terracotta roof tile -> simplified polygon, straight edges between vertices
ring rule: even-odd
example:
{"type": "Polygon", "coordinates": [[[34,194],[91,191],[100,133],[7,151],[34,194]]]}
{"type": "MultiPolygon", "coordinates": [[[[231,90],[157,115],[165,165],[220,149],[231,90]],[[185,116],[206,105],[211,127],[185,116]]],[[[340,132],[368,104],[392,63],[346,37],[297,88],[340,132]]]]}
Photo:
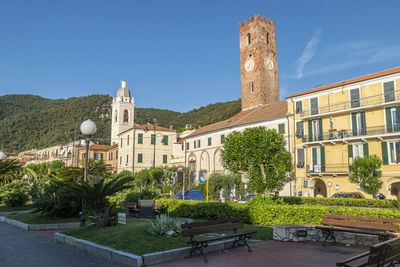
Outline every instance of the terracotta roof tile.
{"type": "Polygon", "coordinates": [[[111,148],[111,146],[109,145],[103,145],[93,144],[95,145],[91,145],[90,148],[92,150],[106,150],[111,148]]]}
{"type": "Polygon", "coordinates": [[[263,121],[285,116],[288,110],[287,104],[286,100],[275,104],[264,105],[248,110],[243,111],[237,114],[230,119],[205,126],[199,129],[193,133],[185,137],[184,139],[215,131],[226,128],[229,128],[241,125],[263,121]]]}
{"type": "Polygon", "coordinates": [[[343,86],[358,82],[364,81],[392,74],[399,73],[400,73],[400,66],[393,68],[374,73],[355,78],[336,83],[316,88],[305,91],[288,96],[286,99],[315,92],[321,91],[341,86],[343,86]]]}

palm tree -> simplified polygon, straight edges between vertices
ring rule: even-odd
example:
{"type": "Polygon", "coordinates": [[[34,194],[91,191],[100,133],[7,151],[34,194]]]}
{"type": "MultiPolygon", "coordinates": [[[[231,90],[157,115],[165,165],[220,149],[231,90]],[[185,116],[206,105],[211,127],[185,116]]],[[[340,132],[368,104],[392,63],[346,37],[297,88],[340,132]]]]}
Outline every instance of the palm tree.
{"type": "Polygon", "coordinates": [[[8,183],[12,180],[21,172],[22,168],[21,166],[16,159],[3,159],[5,160],[0,160],[0,184],[8,183]]]}

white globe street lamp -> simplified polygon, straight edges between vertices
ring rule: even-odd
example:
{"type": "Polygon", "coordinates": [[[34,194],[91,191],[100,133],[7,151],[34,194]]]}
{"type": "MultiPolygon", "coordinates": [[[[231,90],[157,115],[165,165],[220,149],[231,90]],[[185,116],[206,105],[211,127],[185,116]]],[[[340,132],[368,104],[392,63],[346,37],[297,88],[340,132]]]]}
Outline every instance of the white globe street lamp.
{"type": "MultiPolygon", "coordinates": [[[[86,136],[85,142],[86,146],[85,162],[84,179],[85,183],[87,181],[88,173],[88,157],[89,149],[90,137],[95,134],[97,129],[96,124],[92,121],[88,119],[81,124],[80,129],[82,134],[86,136]]],[[[80,220],[81,220],[80,226],[84,226],[86,222],[85,216],[86,204],[85,199],[82,199],[82,209],[81,216],[80,220]]]]}
{"type": "Polygon", "coordinates": [[[3,160],[7,158],[7,156],[4,152],[0,151],[0,160],[3,160]]]}

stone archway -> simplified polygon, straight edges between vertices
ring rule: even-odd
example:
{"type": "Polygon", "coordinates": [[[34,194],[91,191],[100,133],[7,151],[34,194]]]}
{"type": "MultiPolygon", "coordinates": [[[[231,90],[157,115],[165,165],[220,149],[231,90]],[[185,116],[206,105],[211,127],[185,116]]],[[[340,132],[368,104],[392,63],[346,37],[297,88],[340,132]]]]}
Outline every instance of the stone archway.
{"type": "Polygon", "coordinates": [[[191,185],[195,184],[196,178],[197,169],[196,164],[197,164],[196,160],[196,156],[193,152],[189,155],[188,159],[189,175],[189,185],[191,185]]]}
{"type": "Polygon", "coordinates": [[[314,197],[320,196],[325,197],[327,197],[327,189],[326,185],[324,181],[318,178],[314,179],[314,197]]]}
{"type": "Polygon", "coordinates": [[[210,169],[210,162],[209,158],[210,158],[208,153],[209,152],[205,151],[201,154],[200,159],[200,170],[206,169],[209,173],[210,169]]]}
{"type": "Polygon", "coordinates": [[[217,149],[214,154],[214,170],[215,172],[224,171],[224,168],[222,163],[221,150],[219,149],[217,149]]]}
{"type": "Polygon", "coordinates": [[[390,195],[394,196],[392,197],[397,197],[397,196],[400,192],[400,182],[395,182],[391,184],[390,187],[390,195]]]}

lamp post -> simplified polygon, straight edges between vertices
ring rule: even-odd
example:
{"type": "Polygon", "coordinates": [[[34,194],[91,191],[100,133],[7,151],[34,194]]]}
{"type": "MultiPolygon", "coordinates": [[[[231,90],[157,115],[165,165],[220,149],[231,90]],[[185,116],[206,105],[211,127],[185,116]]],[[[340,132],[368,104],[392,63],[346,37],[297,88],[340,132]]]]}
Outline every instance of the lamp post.
{"type": "Polygon", "coordinates": [[[4,160],[8,157],[7,156],[4,152],[0,151],[0,160],[4,160]]]}
{"type": "Polygon", "coordinates": [[[154,144],[153,159],[153,169],[155,166],[155,160],[156,158],[155,154],[156,146],[156,125],[157,121],[154,117],[153,121],[154,125],[153,123],[154,129],[154,144]]]}
{"type": "MultiPolygon", "coordinates": [[[[81,124],[80,129],[82,134],[86,136],[85,142],[86,146],[85,162],[84,177],[84,181],[87,182],[88,172],[88,158],[90,138],[93,134],[94,135],[97,129],[96,124],[92,121],[88,119],[81,124]]],[[[82,199],[82,209],[80,221],[80,226],[84,226],[86,222],[85,215],[86,206],[86,202],[85,199],[82,199]]]]}

